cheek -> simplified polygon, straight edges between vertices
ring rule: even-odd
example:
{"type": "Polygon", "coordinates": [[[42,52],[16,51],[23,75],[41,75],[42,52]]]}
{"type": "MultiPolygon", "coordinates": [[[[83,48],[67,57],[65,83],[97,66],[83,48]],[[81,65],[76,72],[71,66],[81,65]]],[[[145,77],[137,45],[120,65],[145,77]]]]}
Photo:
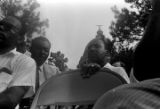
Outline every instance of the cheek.
{"type": "Polygon", "coordinates": [[[34,50],[32,53],[33,55],[38,57],[40,53],[39,52],[38,50],[34,50]]]}
{"type": "Polygon", "coordinates": [[[110,56],[105,56],[105,60],[106,62],[110,62],[111,58],[110,56]]]}
{"type": "Polygon", "coordinates": [[[47,58],[49,55],[49,53],[47,53],[47,58]]]}
{"type": "Polygon", "coordinates": [[[104,55],[106,55],[106,51],[104,49],[100,49],[98,50],[99,54],[104,55]]]}

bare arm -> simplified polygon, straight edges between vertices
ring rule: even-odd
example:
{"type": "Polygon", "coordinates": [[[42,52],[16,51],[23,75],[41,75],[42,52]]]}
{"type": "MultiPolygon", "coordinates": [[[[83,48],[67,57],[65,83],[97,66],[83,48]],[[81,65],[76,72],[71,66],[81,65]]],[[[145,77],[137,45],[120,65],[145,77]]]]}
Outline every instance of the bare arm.
{"type": "Polygon", "coordinates": [[[4,91],[5,92],[0,93],[0,109],[14,109],[16,106],[21,100],[27,91],[28,91],[29,87],[30,86],[25,87],[27,86],[13,86],[15,87],[11,87],[4,91]]]}

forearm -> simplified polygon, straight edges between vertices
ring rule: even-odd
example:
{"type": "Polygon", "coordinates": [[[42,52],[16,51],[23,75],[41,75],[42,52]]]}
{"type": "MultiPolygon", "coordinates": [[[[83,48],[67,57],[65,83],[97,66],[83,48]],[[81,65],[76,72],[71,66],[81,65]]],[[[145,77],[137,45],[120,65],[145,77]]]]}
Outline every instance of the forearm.
{"type": "Polygon", "coordinates": [[[15,86],[10,88],[9,88],[3,92],[1,93],[0,94],[0,109],[15,109],[16,105],[21,101],[24,95],[28,90],[30,87],[26,86],[25,87],[23,86],[15,86]]]}
{"type": "Polygon", "coordinates": [[[8,96],[4,93],[0,93],[0,109],[14,109],[15,106],[13,104],[8,96]]]}

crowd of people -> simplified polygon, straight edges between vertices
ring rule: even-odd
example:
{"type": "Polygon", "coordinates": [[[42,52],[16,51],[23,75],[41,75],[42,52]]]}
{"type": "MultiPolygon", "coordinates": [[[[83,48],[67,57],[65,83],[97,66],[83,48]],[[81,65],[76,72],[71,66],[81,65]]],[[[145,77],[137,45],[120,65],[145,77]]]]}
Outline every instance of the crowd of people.
{"type": "MultiPolygon", "coordinates": [[[[110,65],[111,58],[112,44],[111,40],[99,35],[90,41],[87,45],[81,58],[79,62],[78,67],[81,71],[81,76],[84,78],[88,78],[95,74],[101,69],[106,68],[112,71],[116,74],[120,76],[125,80],[127,84],[117,87],[105,93],[105,95],[100,98],[93,107],[93,109],[152,109],[156,109],[160,108],[160,95],[159,80],[160,82],[159,63],[158,65],[160,55],[158,50],[160,46],[159,47],[160,25],[160,0],[153,0],[152,3],[153,9],[149,19],[148,24],[145,29],[143,37],[137,46],[134,52],[134,58],[133,67],[131,71],[130,75],[128,75],[123,67],[121,62],[116,62],[110,65]]],[[[45,37],[41,36],[37,37],[32,40],[30,50],[28,56],[27,52],[23,53],[16,51],[17,43],[20,36],[19,33],[22,27],[21,23],[16,17],[8,16],[0,21],[0,109],[14,109],[18,106],[19,109],[29,109],[33,99],[39,87],[48,79],[52,76],[57,75],[61,73],[58,68],[53,63],[52,65],[46,62],[50,52],[51,44],[49,40],[45,37]]],[[[82,107],[79,109],[83,109],[83,105],[82,107]]]]}

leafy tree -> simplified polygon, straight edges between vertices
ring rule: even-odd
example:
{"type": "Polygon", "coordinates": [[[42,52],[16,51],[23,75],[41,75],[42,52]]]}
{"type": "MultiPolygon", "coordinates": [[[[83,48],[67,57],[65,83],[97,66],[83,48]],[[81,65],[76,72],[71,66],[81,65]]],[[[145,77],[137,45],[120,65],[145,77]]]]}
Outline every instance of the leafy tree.
{"type": "Polygon", "coordinates": [[[58,51],[59,52],[51,52],[50,56],[48,60],[50,63],[54,63],[60,70],[61,71],[66,71],[68,68],[69,67],[65,64],[68,62],[68,58],[66,58],[62,52],[58,51]]]}
{"type": "Polygon", "coordinates": [[[41,21],[40,17],[40,13],[37,9],[41,6],[40,5],[36,0],[0,0],[0,9],[1,13],[0,15],[0,19],[2,19],[7,16],[12,16],[16,17],[21,21],[22,25],[22,29],[20,33],[21,37],[19,40],[19,44],[17,48],[21,49],[19,50],[22,52],[21,50],[23,50],[24,41],[25,37],[30,40],[32,38],[33,34],[33,33],[44,36],[45,34],[45,28],[49,26],[48,23],[48,19],[41,21]]]}
{"type": "Polygon", "coordinates": [[[113,21],[112,22],[110,26],[110,33],[113,38],[114,45],[117,51],[114,56],[113,59],[114,60],[118,60],[124,62],[126,66],[125,68],[128,73],[129,73],[132,65],[133,57],[133,49],[130,48],[133,43],[139,41],[143,35],[145,27],[147,23],[152,9],[150,0],[125,0],[126,3],[130,4],[130,8],[123,8],[120,10],[118,10],[116,6],[112,7],[112,11],[114,12],[115,16],[115,20],[113,21]]]}
{"type": "Polygon", "coordinates": [[[143,34],[145,26],[146,26],[148,19],[152,9],[151,5],[150,0],[125,0],[125,2],[131,4],[130,7],[130,9],[124,8],[121,9],[121,11],[116,8],[116,6],[113,7],[112,10],[115,14],[115,19],[116,20],[112,21],[110,28],[110,33],[113,38],[114,42],[118,44],[117,47],[118,45],[119,50],[130,47],[130,46],[133,42],[138,41],[140,40],[143,34]]]}

